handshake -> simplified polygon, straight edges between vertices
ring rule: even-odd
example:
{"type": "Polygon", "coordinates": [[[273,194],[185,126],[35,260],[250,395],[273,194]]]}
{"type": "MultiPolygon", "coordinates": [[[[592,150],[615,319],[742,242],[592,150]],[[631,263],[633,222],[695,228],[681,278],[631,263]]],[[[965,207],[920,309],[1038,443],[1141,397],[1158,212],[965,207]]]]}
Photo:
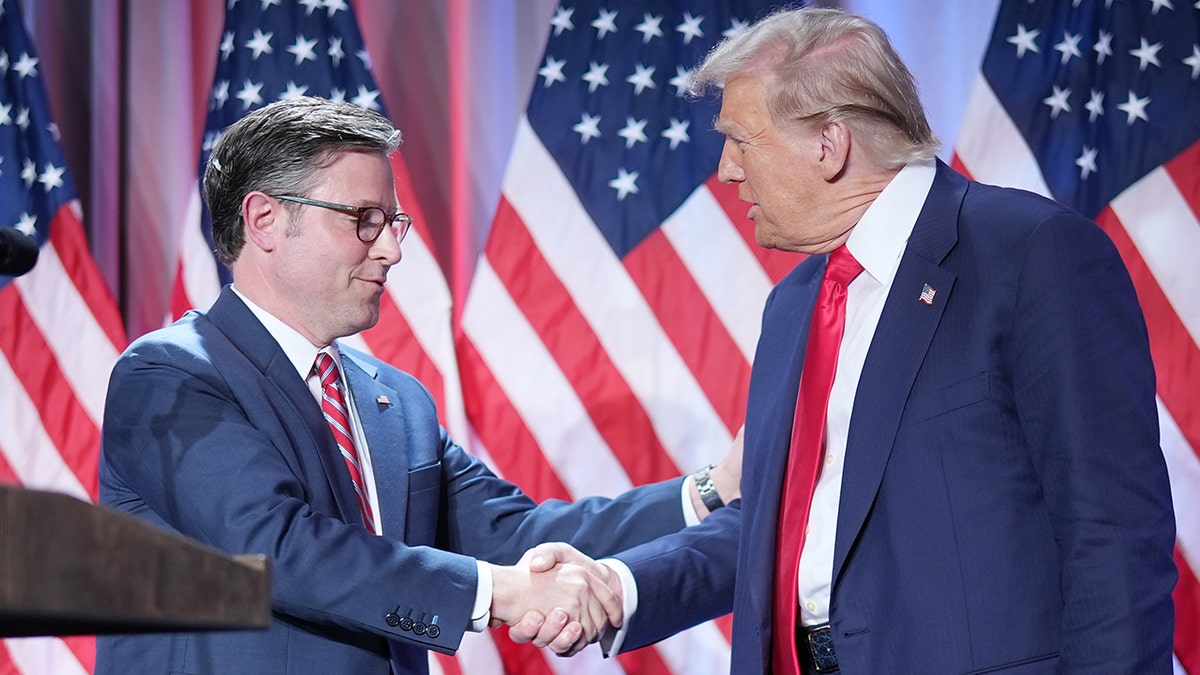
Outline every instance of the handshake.
{"type": "Polygon", "coordinates": [[[496,627],[502,624],[510,625],[510,638],[517,643],[531,642],[540,647],[548,647],[559,656],[572,656],[589,644],[598,640],[608,627],[619,628],[624,620],[623,592],[619,577],[613,569],[595,561],[565,543],[546,543],[530,549],[515,566],[492,566],[493,590],[491,609],[491,626],[496,627]]]}

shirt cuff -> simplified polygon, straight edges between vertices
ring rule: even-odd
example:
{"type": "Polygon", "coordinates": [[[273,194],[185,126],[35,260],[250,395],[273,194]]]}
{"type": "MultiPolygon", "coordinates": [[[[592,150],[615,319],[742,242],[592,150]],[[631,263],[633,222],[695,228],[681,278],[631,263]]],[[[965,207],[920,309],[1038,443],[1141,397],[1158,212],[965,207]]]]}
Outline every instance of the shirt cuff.
{"type": "Polygon", "coordinates": [[[490,604],[493,586],[492,576],[488,563],[477,560],[478,576],[476,596],[471,616],[470,630],[476,632],[482,632],[487,628],[490,621],[490,604]]]}
{"type": "Polygon", "coordinates": [[[686,526],[698,525],[701,521],[692,499],[690,490],[694,483],[694,479],[691,475],[687,475],[682,483],[681,496],[683,514],[686,526]]]}
{"type": "Polygon", "coordinates": [[[605,658],[612,657],[619,652],[626,636],[638,604],[638,594],[635,579],[626,564],[619,560],[610,558],[597,561],[613,570],[619,578],[622,586],[624,621],[621,628],[617,629],[610,626],[605,629],[600,637],[600,644],[605,658]]]}

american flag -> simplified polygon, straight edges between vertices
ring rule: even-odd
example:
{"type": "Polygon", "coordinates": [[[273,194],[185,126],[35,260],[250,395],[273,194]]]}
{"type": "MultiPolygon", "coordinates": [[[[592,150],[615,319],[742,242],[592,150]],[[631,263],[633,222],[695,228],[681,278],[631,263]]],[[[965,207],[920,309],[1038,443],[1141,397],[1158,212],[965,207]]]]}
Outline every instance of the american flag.
{"type": "MultiPolygon", "coordinates": [[[[689,472],[725,454],[743,420],[746,391],[764,301],[771,288],[799,259],[759,248],[734,190],[714,178],[723,140],[711,127],[718,108],[715,99],[690,100],[683,94],[691,71],[715,43],[766,14],[768,2],[574,0],[562,2],[554,14],[526,114],[520,119],[488,241],[477,264],[461,317],[458,348],[468,418],[477,435],[475,449],[485,448],[497,469],[538,500],[620,493],[629,487],[689,472]]],[[[728,623],[719,621],[615,660],[601,661],[597,650],[588,649],[568,663],[528,656],[497,641],[510,672],[686,673],[729,672],[728,623]]]]}
{"type": "Polygon", "coordinates": [[[1177,521],[1176,559],[1181,577],[1175,592],[1177,672],[1200,673],[1200,396],[1200,167],[1200,2],[1184,0],[1005,0],[1000,7],[981,73],[971,97],[953,163],[958,170],[981,181],[1025,188],[1051,197],[1096,220],[1115,242],[1132,276],[1148,323],[1157,376],[1161,442],[1168,466],[1177,521]]]}
{"type": "MultiPolygon", "coordinates": [[[[73,181],[67,170],[39,71],[39,60],[25,30],[18,1],[0,0],[0,228],[13,227],[35,237],[41,249],[34,270],[17,278],[0,276],[0,393],[0,482],[66,493],[84,500],[96,501],[101,413],[109,372],[127,341],[117,307],[89,252],[73,181]]],[[[0,672],[87,673],[95,663],[94,641],[86,637],[0,640],[0,672]]]]}

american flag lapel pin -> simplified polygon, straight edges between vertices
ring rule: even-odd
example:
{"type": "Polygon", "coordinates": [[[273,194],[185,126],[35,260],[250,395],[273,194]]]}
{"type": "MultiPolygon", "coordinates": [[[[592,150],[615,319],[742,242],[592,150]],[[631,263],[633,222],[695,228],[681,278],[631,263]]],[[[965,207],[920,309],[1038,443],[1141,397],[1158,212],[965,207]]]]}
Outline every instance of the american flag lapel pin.
{"type": "Polygon", "coordinates": [[[390,399],[385,395],[379,395],[376,400],[377,404],[382,406],[386,406],[390,405],[390,399]]]}
{"type": "Polygon", "coordinates": [[[920,301],[927,305],[932,305],[937,290],[933,288],[927,283],[924,285],[919,297],[920,301]]]}

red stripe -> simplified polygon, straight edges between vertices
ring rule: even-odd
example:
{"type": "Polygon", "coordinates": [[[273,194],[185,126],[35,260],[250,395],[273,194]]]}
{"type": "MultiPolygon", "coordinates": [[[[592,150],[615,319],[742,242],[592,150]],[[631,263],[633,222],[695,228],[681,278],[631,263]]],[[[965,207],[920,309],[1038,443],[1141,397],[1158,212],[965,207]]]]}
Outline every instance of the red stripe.
{"type": "Polygon", "coordinates": [[[660,442],[648,415],[596,336],[590,325],[536,246],[526,228],[508,202],[502,196],[489,240],[497,245],[488,247],[489,262],[573,388],[596,428],[636,486],[677,476],[681,473],[660,442]]]}
{"type": "Polygon", "coordinates": [[[463,672],[455,657],[444,654],[433,652],[433,656],[445,675],[462,675],[463,672]]]}
{"type": "Polygon", "coordinates": [[[1151,351],[1157,377],[1157,393],[1193,451],[1200,453],[1200,407],[1196,400],[1196,392],[1200,391],[1200,350],[1185,327],[1111,207],[1106,207],[1096,220],[1115,243],[1131,275],[1148,325],[1151,351]]]}
{"type": "Polygon", "coordinates": [[[695,377],[716,411],[732,434],[743,424],[748,387],[750,365],[723,323],[713,310],[706,297],[661,229],[657,229],[628,254],[624,260],[626,268],[654,312],[663,329],[695,377]]]}
{"type": "Polygon", "coordinates": [[[617,655],[616,659],[627,675],[655,675],[672,672],[670,668],[653,646],[648,646],[626,653],[617,655]]]}
{"type": "Polygon", "coordinates": [[[187,294],[184,282],[184,265],[182,256],[177,260],[175,280],[173,286],[171,300],[171,316],[173,321],[178,319],[189,310],[193,308],[193,304],[187,294]]]}
{"type": "Polygon", "coordinates": [[[956,152],[952,157],[950,164],[951,167],[968,179],[973,179],[971,174],[960,157],[956,152]]]}
{"type": "Polygon", "coordinates": [[[50,240],[67,273],[98,324],[118,351],[124,348],[127,343],[120,313],[107,285],[92,257],[87,245],[87,240],[80,222],[68,204],[57,212],[51,224],[50,240]]]}
{"type": "Polygon", "coordinates": [[[0,675],[23,675],[13,661],[9,652],[3,639],[0,639],[0,675]]]}
{"type": "Polygon", "coordinates": [[[523,675],[555,675],[546,660],[547,656],[540,650],[530,643],[516,644],[508,636],[508,630],[506,626],[492,631],[492,637],[498,652],[504,664],[504,672],[523,675]]]}
{"type": "Polygon", "coordinates": [[[0,449],[0,484],[9,485],[14,485],[21,486],[21,482],[6,459],[6,454],[2,446],[0,449]]]}
{"type": "Polygon", "coordinates": [[[362,337],[376,357],[410,374],[431,391],[438,409],[441,423],[446,426],[445,384],[441,372],[413,335],[409,323],[390,296],[385,294],[380,304],[380,318],[375,326],[362,333],[362,337]]]}
{"type": "Polygon", "coordinates": [[[759,261],[773,283],[776,283],[795,267],[806,256],[802,254],[763,248],[758,244],[754,234],[754,223],[746,217],[747,205],[739,201],[737,184],[724,184],[714,176],[707,181],[706,185],[733,225],[746,242],[749,249],[759,261]]]}
{"type": "Polygon", "coordinates": [[[1177,547],[1175,554],[1175,559],[1179,572],[1179,579],[1173,594],[1176,609],[1175,650],[1178,659],[1188,673],[1200,674],[1200,581],[1177,547]]]}
{"type": "Polygon", "coordinates": [[[95,640],[94,636],[65,636],[60,638],[88,673],[92,673],[95,668],[96,653],[95,640]]]}
{"type": "Polygon", "coordinates": [[[100,442],[99,429],[84,410],[67,380],[63,376],[58,363],[36,324],[26,310],[14,285],[10,284],[0,292],[0,339],[0,349],[41,417],[41,422],[50,440],[58,449],[63,460],[95,502],[97,496],[98,484],[97,471],[100,442]]]}
{"type": "Polygon", "coordinates": [[[497,468],[508,480],[521,486],[522,491],[538,502],[550,499],[573,500],[571,495],[541,452],[535,439],[474,346],[466,336],[460,335],[457,342],[466,414],[497,468]]]}
{"type": "Polygon", "coordinates": [[[1200,220],[1200,142],[1197,142],[1163,166],[1172,179],[1197,220],[1200,220]]]}

